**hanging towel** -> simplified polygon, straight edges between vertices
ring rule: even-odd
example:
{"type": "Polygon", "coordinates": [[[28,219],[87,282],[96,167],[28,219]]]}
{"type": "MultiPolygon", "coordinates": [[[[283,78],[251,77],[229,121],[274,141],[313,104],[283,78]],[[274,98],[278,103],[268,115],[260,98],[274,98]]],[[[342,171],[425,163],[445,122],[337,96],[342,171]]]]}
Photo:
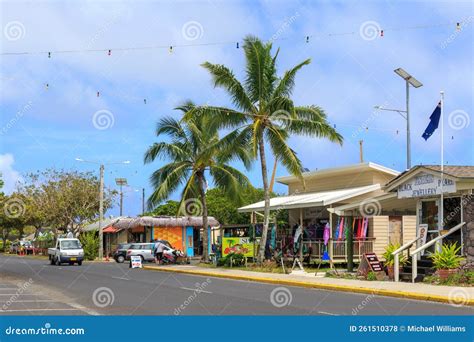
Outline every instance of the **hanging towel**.
{"type": "Polygon", "coordinates": [[[367,233],[369,220],[370,219],[366,218],[364,220],[364,227],[363,234],[362,238],[366,238],[367,237],[367,233]]]}

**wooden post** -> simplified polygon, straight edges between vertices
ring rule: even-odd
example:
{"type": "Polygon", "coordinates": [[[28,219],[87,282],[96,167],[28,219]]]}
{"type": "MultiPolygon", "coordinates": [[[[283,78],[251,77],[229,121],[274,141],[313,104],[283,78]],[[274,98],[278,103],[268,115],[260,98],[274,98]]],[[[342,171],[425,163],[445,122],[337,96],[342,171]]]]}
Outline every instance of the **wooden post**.
{"type": "Polygon", "coordinates": [[[300,208],[300,213],[299,217],[300,225],[302,230],[301,235],[301,242],[299,248],[299,258],[303,263],[303,241],[304,235],[303,218],[303,208],[300,208]]]}
{"type": "Polygon", "coordinates": [[[360,151],[360,163],[361,163],[365,162],[363,160],[363,140],[361,140],[359,141],[360,151]]]}

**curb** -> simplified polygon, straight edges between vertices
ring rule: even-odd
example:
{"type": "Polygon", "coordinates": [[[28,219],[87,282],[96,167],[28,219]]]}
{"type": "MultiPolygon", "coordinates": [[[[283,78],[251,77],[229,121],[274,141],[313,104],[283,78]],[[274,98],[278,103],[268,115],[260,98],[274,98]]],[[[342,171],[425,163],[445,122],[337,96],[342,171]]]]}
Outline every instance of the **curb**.
{"type": "MultiPolygon", "coordinates": [[[[313,283],[308,283],[300,281],[276,279],[256,276],[255,277],[239,275],[212,273],[213,272],[159,268],[152,266],[143,266],[144,269],[162,272],[180,273],[185,274],[218,278],[222,278],[274,284],[309,288],[329,290],[344,292],[350,292],[385,296],[409,299],[429,301],[453,304],[453,301],[447,296],[432,295],[410,292],[381,289],[376,289],[364,287],[353,287],[345,285],[313,283]]],[[[474,306],[474,299],[468,299],[464,305],[467,306],[474,306]]]]}

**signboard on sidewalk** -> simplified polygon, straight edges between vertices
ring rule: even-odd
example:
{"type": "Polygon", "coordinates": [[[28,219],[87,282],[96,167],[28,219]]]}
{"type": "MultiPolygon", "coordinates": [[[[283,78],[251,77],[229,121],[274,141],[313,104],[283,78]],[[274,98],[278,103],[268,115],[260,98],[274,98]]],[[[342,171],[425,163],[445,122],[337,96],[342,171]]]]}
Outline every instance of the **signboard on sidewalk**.
{"type": "MultiPolygon", "coordinates": [[[[418,236],[422,238],[419,241],[418,247],[423,245],[426,243],[428,230],[428,224],[419,224],[418,227],[418,236]]],[[[421,253],[421,255],[424,255],[424,251],[425,253],[424,249],[421,253]]]]}
{"type": "Polygon", "coordinates": [[[381,264],[376,254],[374,253],[364,253],[361,260],[358,271],[358,274],[363,276],[366,277],[369,272],[373,272],[375,273],[378,280],[382,280],[385,276],[385,272],[384,272],[381,264]]]}
{"type": "Polygon", "coordinates": [[[425,173],[421,173],[408,181],[404,183],[399,186],[397,191],[399,199],[404,198],[414,198],[441,195],[441,188],[443,189],[443,193],[452,193],[456,192],[456,184],[452,179],[444,178],[442,185],[441,178],[431,174],[425,173]]]}
{"type": "Polygon", "coordinates": [[[232,253],[242,254],[246,257],[253,257],[257,254],[253,250],[255,244],[255,249],[259,248],[258,247],[260,238],[257,238],[255,242],[250,241],[250,238],[246,237],[226,237],[222,239],[222,255],[225,256],[232,253]]]}
{"type": "Polygon", "coordinates": [[[130,259],[130,267],[133,268],[141,268],[143,267],[142,262],[142,258],[139,256],[131,256],[130,259]]]}

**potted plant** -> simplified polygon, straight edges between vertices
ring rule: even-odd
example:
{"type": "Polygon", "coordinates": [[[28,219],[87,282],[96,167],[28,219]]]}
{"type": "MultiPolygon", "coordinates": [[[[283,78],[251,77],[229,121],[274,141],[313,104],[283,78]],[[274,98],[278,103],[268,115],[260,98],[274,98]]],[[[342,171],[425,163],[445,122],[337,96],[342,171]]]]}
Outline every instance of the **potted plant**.
{"type": "MultiPolygon", "coordinates": [[[[400,244],[389,244],[385,249],[385,251],[383,255],[382,255],[385,260],[385,264],[387,267],[387,273],[389,277],[389,279],[393,280],[394,278],[394,268],[395,258],[393,254],[392,253],[398,249],[400,248],[400,244]]],[[[400,270],[406,263],[407,259],[406,255],[400,254],[399,255],[399,266],[400,270]]]]}
{"type": "Polygon", "coordinates": [[[456,273],[456,269],[460,267],[461,262],[464,258],[457,254],[461,250],[461,246],[457,247],[457,242],[452,244],[446,244],[442,245],[441,250],[430,254],[434,266],[438,273],[441,280],[446,280],[452,274],[456,273]]]}

